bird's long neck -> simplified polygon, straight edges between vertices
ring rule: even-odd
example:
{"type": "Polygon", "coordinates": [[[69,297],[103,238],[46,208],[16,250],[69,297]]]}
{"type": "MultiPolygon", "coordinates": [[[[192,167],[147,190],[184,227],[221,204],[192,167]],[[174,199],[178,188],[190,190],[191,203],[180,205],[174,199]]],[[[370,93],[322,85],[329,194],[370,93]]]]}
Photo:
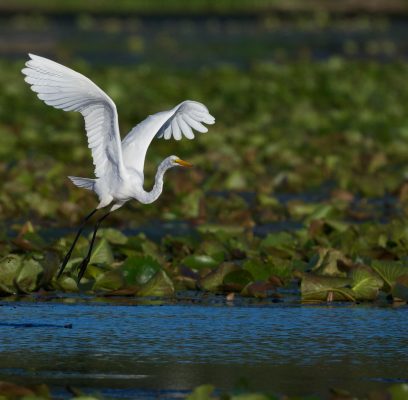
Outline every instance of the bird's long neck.
{"type": "Polygon", "coordinates": [[[153,187],[151,191],[149,192],[144,191],[143,195],[138,198],[139,201],[145,204],[149,204],[153,202],[159,197],[162,192],[163,188],[163,178],[165,173],[171,166],[164,160],[159,166],[156,173],[155,178],[155,182],[153,187]]]}

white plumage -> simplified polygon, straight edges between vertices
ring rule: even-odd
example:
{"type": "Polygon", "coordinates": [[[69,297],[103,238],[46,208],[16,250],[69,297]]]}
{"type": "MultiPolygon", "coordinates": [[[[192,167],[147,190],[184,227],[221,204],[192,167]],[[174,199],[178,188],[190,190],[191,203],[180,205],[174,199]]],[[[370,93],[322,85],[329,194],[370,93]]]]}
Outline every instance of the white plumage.
{"type": "Polygon", "coordinates": [[[158,198],[162,190],[163,176],[166,170],[177,165],[187,166],[189,164],[174,156],[168,157],[160,164],[153,189],[147,193],[143,188],[143,171],[146,152],[154,137],[180,140],[183,135],[190,140],[194,138],[193,130],[200,132],[208,132],[203,123],[212,125],[215,121],[204,105],[198,102],[187,100],[170,110],[151,115],[132,129],[122,142],[120,137],[117,110],[113,100],[90,80],[79,73],[46,58],[30,54],[30,59],[22,71],[26,81],[39,98],[49,105],[62,110],[79,112],[84,116],[89,148],[92,153],[96,179],[73,177],[69,177],[75,185],[95,191],[99,197],[100,202],[97,208],[102,208],[113,202],[112,210],[119,208],[127,201],[134,198],[143,203],[150,203],[158,198]]]}

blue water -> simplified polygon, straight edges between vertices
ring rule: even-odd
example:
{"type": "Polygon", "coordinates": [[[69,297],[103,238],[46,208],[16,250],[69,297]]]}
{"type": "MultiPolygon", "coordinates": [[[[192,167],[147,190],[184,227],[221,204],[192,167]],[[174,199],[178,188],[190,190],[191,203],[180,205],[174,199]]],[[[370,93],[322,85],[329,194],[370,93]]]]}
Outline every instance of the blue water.
{"type": "Polygon", "coordinates": [[[177,397],[199,384],[212,383],[223,389],[232,389],[243,385],[275,393],[298,394],[327,394],[328,387],[340,387],[361,394],[371,389],[385,387],[394,382],[408,382],[408,317],[408,307],[378,307],[347,305],[333,306],[306,306],[279,304],[259,305],[242,303],[238,306],[197,304],[145,305],[127,299],[124,304],[65,299],[51,302],[0,302],[0,379],[33,383],[46,382],[62,395],[66,384],[109,396],[127,398],[156,398],[158,392],[166,398],[177,397]]]}

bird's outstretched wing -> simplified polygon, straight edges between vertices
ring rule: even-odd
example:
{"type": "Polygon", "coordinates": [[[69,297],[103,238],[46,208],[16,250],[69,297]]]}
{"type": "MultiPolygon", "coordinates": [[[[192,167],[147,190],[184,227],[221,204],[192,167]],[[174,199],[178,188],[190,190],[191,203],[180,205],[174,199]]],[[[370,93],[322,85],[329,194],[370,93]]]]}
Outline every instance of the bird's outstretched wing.
{"type": "Polygon", "coordinates": [[[147,150],[154,137],[169,139],[172,137],[176,140],[180,140],[183,135],[189,139],[194,139],[193,129],[203,133],[209,130],[201,123],[210,124],[214,124],[215,120],[204,105],[196,101],[186,100],[170,110],[157,113],[148,117],[132,129],[124,139],[122,143],[123,156],[124,164],[136,170],[143,176],[144,163],[147,150]]]}
{"type": "Polygon", "coordinates": [[[51,60],[35,55],[29,54],[30,58],[22,72],[25,76],[25,81],[30,84],[32,89],[46,104],[65,111],[76,111],[81,113],[85,120],[85,127],[87,132],[88,146],[91,150],[95,167],[95,174],[98,178],[114,173],[121,176],[124,171],[122,156],[121,140],[119,130],[117,113],[115,104],[96,84],[81,74],[51,60]]]}

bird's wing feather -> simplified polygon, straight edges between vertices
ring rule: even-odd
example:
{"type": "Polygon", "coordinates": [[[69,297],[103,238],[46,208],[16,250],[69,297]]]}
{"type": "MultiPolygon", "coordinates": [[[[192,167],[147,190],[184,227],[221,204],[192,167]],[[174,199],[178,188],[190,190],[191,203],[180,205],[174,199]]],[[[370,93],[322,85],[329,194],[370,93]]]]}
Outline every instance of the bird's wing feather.
{"type": "Polygon", "coordinates": [[[112,173],[122,176],[124,169],[121,144],[116,107],[113,101],[93,82],[81,74],[51,60],[38,56],[30,54],[30,59],[22,71],[25,76],[25,81],[30,84],[32,89],[46,104],[65,111],[79,111],[85,119],[85,127],[87,132],[88,146],[91,150],[95,167],[95,175],[99,178],[112,173]]]}
{"type": "Polygon", "coordinates": [[[216,121],[204,105],[198,102],[186,100],[170,110],[157,113],[148,117],[132,129],[124,139],[122,143],[123,156],[124,164],[136,170],[142,175],[146,153],[149,146],[154,137],[169,139],[172,137],[176,140],[181,140],[183,135],[189,139],[194,139],[193,129],[203,133],[209,131],[203,124],[212,124],[216,121]]]}

